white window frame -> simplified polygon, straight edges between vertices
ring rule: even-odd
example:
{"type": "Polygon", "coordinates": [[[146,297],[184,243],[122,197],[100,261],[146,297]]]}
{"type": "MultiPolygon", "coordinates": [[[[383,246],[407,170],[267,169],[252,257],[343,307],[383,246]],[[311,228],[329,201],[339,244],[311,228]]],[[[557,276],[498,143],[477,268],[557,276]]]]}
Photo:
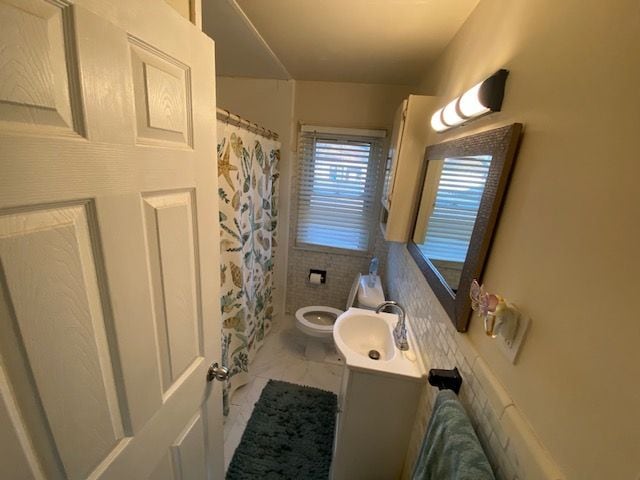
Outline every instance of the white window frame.
{"type": "Polygon", "coordinates": [[[373,252],[378,225],[378,219],[380,207],[380,198],[383,179],[383,164],[387,147],[386,136],[386,130],[379,130],[327,127],[301,124],[299,133],[296,171],[297,171],[293,194],[295,207],[292,222],[293,249],[309,251],[367,257],[373,252]],[[303,171],[303,145],[311,135],[324,139],[336,141],[345,140],[378,143],[379,152],[377,158],[369,159],[377,163],[372,166],[375,170],[373,182],[373,195],[371,199],[371,212],[368,227],[368,244],[365,250],[354,249],[311,243],[300,242],[298,237],[300,193],[303,171]]]}

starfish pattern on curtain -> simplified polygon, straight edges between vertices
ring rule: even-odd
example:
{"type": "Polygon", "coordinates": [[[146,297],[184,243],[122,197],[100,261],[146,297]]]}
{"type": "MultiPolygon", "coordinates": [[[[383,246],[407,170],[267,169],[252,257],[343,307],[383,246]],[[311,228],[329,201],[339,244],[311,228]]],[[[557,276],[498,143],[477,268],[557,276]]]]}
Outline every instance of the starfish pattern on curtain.
{"type": "Polygon", "coordinates": [[[249,381],[249,365],[271,327],[273,312],[272,298],[273,280],[273,258],[276,248],[278,173],[278,165],[280,157],[280,143],[219,120],[217,126],[218,143],[217,148],[221,268],[222,364],[230,369],[229,378],[223,389],[223,411],[226,416],[229,410],[229,400],[234,390],[249,381]]]}

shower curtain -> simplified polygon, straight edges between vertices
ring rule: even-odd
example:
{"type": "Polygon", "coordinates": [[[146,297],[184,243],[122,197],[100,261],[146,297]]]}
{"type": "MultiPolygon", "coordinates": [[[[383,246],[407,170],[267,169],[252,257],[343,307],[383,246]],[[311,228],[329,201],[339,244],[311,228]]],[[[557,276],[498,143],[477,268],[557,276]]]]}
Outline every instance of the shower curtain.
{"type": "Polygon", "coordinates": [[[280,155],[280,143],[218,119],[217,126],[217,140],[219,209],[221,264],[222,364],[231,370],[223,391],[223,414],[228,415],[230,397],[235,389],[248,382],[249,365],[270,329],[273,311],[272,300],[273,260],[276,245],[278,166],[280,155]]]}

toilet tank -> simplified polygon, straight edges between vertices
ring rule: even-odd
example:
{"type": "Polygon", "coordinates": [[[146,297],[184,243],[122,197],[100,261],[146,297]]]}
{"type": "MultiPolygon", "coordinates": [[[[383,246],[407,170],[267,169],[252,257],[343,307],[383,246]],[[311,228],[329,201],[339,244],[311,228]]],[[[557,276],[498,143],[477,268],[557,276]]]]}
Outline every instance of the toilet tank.
{"type": "Polygon", "coordinates": [[[352,287],[346,307],[347,310],[352,307],[370,309],[374,309],[379,305],[385,301],[383,289],[382,288],[380,276],[376,276],[375,286],[371,287],[368,284],[369,276],[358,274],[355,279],[352,287]]]}

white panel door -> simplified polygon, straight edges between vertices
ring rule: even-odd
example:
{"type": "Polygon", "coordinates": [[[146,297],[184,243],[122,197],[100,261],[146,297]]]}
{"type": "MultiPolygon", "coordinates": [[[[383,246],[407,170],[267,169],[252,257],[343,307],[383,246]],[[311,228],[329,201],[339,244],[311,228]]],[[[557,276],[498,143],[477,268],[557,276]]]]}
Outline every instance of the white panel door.
{"type": "Polygon", "coordinates": [[[190,480],[223,478],[221,385],[205,381],[209,364],[220,359],[219,252],[215,124],[215,82],[213,42],[160,0],[0,0],[0,479],[143,479],[190,480]]]}

